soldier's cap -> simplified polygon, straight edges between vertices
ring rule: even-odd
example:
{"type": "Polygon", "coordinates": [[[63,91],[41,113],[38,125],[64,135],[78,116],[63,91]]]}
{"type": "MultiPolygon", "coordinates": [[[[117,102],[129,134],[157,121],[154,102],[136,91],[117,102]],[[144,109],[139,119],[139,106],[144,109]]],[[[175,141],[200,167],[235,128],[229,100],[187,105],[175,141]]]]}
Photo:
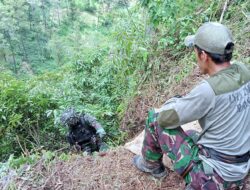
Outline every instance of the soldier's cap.
{"type": "Polygon", "coordinates": [[[212,53],[222,55],[228,54],[233,52],[233,46],[234,46],[232,34],[230,30],[225,26],[219,23],[213,22],[207,22],[202,25],[197,31],[194,35],[191,35],[186,37],[184,42],[187,47],[191,47],[195,45],[209,53],[212,53]]]}

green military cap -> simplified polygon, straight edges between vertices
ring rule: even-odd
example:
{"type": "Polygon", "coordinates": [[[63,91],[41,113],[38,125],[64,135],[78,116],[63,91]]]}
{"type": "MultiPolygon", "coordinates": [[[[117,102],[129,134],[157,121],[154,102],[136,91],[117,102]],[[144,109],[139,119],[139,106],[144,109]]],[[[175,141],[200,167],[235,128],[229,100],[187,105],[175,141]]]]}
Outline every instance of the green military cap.
{"type": "Polygon", "coordinates": [[[233,44],[233,38],[230,30],[225,26],[219,23],[213,22],[207,22],[202,25],[197,31],[195,35],[193,35],[187,36],[184,42],[187,47],[190,47],[196,45],[200,48],[210,53],[218,54],[222,55],[230,53],[234,52],[233,51],[233,45],[228,46],[229,44],[233,44]]]}

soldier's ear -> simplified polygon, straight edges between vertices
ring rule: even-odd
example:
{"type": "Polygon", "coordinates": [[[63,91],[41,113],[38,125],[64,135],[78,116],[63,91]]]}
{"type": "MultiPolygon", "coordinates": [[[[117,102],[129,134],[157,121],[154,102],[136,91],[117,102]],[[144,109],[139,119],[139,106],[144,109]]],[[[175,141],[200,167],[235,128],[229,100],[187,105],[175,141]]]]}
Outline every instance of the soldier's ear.
{"type": "Polygon", "coordinates": [[[208,57],[207,56],[206,52],[202,50],[200,56],[201,59],[204,60],[208,57]]]}

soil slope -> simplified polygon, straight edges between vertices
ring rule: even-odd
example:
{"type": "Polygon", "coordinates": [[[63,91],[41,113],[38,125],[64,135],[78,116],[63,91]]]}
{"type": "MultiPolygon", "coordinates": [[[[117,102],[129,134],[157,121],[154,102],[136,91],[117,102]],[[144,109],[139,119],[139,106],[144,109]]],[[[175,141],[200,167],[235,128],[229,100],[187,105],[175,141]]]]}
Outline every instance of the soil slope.
{"type": "Polygon", "coordinates": [[[158,180],[145,173],[140,172],[132,165],[131,161],[134,155],[122,147],[117,148],[106,153],[100,153],[94,157],[89,156],[75,155],[69,161],[65,162],[59,160],[52,163],[47,164],[40,160],[34,167],[30,168],[31,167],[24,168],[24,173],[20,176],[16,176],[12,179],[17,189],[28,190],[32,189],[47,190],[51,189],[62,190],[71,190],[75,189],[84,190],[82,189],[90,190],[94,189],[109,190],[113,189],[126,190],[158,189],[156,190],[164,189],[173,190],[182,189],[184,186],[182,179],[173,172],[169,171],[170,172],[168,177],[162,180],[158,180]]]}
{"type": "MultiPolygon", "coordinates": [[[[131,161],[134,155],[130,152],[122,147],[117,148],[106,153],[100,153],[94,156],[75,155],[69,160],[65,162],[57,160],[46,164],[43,160],[41,160],[31,168],[29,167],[24,168],[22,175],[12,176],[12,184],[16,184],[14,189],[31,190],[51,190],[49,189],[58,190],[93,190],[97,189],[106,190],[117,190],[115,189],[124,190],[159,190],[163,189],[172,190],[180,190],[184,188],[184,182],[176,173],[169,170],[169,176],[160,180],[156,179],[149,175],[139,171],[132,165],[131,161]]],[[[248,177],[248,183],[246,189],[250,190],[250,181],[248,177]]],[[[3,183],[0,183],[0,189],[4,189],[3,183]]]]}

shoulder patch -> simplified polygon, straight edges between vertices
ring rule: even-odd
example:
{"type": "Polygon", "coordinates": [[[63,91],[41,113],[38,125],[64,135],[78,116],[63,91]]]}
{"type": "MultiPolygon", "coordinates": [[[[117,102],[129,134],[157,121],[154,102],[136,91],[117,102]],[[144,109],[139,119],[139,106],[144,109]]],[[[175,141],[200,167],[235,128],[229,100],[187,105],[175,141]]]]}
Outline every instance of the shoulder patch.
{"type": "Polygon", "coordinates": [[[207,79],[206,80],[210,85],[214,91],[216,95],[220,95],[226,93],[237,90],[238,89],[243,85],[250,81],[250,70],[243,64],[234,64],[230,66],[230,67],[219,72],[207,79]]]}
{"type": "Polygon", "coordinates": [[[180,120],[178,115],[176,111],[173,109],[169,109],[171,110],[167,110],[160,112],[160,113],[157,119],[157,121],[160,127],[165,128],[170,128],[179,124],[180,120]]]}

